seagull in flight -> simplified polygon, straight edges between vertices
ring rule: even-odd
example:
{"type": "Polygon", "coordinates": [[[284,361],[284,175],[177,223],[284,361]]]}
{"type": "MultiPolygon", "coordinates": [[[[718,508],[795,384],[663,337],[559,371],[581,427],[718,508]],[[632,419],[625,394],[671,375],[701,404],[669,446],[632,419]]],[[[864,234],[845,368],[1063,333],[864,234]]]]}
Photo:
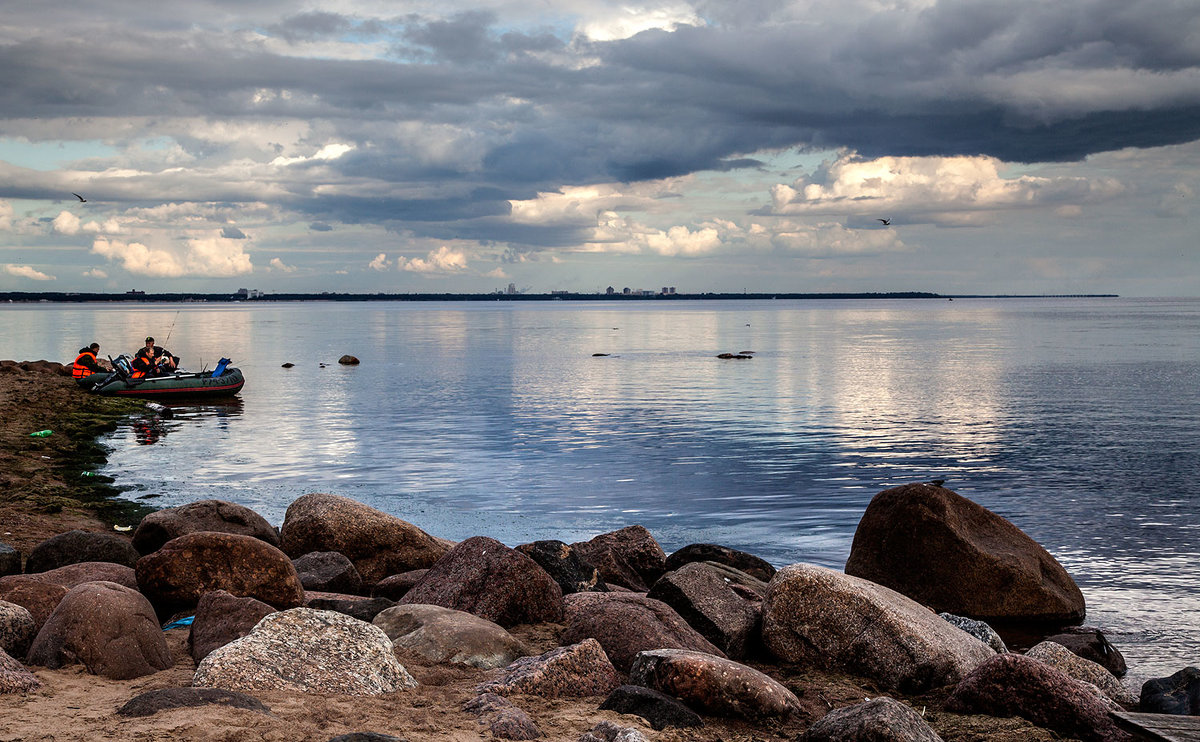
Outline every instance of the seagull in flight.
{"type": "Polygon", "coordinates": [[[881,222],[884,226],[890,226],[891,222],[891,219],[889,219],[877,218],[876,220],[881,222]]]}
{"type": "Polygon", "coordinates": [[[72,192],[72,196],[73,194],[81,203],[85,203],[88,201],[80,195],[76,193],[72,192]]]}

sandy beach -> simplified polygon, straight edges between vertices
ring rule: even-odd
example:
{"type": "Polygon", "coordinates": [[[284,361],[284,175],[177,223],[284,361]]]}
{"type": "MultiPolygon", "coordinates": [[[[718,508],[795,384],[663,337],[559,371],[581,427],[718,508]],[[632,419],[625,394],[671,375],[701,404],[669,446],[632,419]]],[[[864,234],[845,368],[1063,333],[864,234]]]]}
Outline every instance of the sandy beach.
{"type": "MultiPolygon", "coordinates": [[[[411,741],[495,739],[483,718],[462,707],[477,695],[474,687],[501,671],[432,662],[408,650],[396,649],[397,657],[419,683],[416,688],[375,697],[329,697],[274,691],[254,692],[271,713],[213,705],[165,710],[144,718],[117,715],[118,708],[145,691],[190,686],[195,665],[187,650],[188,627],[165,632],[175,663],[167,670],[123,682],[88,674],[80,664],[55,670],[29,667],[43,687],[27,694],[0,695],[0,740],[326,740],[352,732],[373,732],[411,741]]],[[[130,508],[105,502],[106,484],[79,474],[97,463],[96,435],[141,407],[137,402],[100,399],[84,394],[49,364],[6,364],[0,367],[0,440],[0,540],[24,553],[46,538],[73,529],[113,533],[113,523],[132,517],[130,508]],[[54,430],[48,437],[30,437],[31,431],[54,430]]],[[[651,740],[761,741],[793,739],[830,710],[881,695],[871,681],[776,663],[760,656],[745,663],[779,681],[796,695],[803,710],[787,719],[760,722],[705,716],[703,728],[653,730],[643,718],[597,709],[604,697],[569,699],[516,695],[509,699],[533,719],[546,740],[576,740],[604,720],[639,731],[651,740]]],[[[901,700],[917,710],[944,740],[1048,740],[1062,737],[1019,718],[1001,719],[942,711],[950,687],[901,700]]],[[[533,650],[544,652],[559,646],[560,625],[516,625],[510,632],[533,650]]]]}

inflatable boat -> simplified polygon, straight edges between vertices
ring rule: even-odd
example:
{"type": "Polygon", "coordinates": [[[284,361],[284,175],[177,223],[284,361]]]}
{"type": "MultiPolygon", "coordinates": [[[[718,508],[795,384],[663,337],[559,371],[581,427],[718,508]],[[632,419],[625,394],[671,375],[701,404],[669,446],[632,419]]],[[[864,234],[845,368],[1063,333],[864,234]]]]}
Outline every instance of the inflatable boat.
{"type": "Polygon", "coordinates": [[[160,375],[135,378],[129,357],[122,355],[112,361],[114,370],[96,381],[91,390],[95,393],[108,396],[125,396],[149,398],[183,398],[226,397],[236,395],[244,385],[244,377],[239,369],[229,366],[230,360],[222,358],[214,371],[191,372],[179,370],[160,375]]]}

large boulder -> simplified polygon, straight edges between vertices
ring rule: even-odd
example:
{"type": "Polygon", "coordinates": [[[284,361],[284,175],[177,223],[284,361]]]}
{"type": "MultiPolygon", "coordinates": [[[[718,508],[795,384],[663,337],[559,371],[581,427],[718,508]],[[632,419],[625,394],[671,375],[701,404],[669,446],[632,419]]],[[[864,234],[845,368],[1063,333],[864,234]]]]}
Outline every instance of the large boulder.
{"type": "Polygon", "coordinates": [[[314,493],[299,498],[288,507],[281,532],[283,550],[295,558],[314,551],[336,551],[345,555],[353,562],[364,581],[374,583],[390,575],[431,566],[447,552],[446,545],[410,523],[345,497],[322,493],[314,493]]]}
{"type": "Polygon", "coordinates": [[[591,638],[575,644],[556,648],[536,657],[524,657],[509,665],[500,677],[480,684],[475,690],[479,693],[493,693],[501,696],[516,693],[552,698],[572,698],[605,695],[621,684],[620,677],[600,644],[591,638]]]}
{"type": "Polygon", "coordinates": [[[400,604],[430,604],[469,612],[505,627],[523,623],[559,622],[563,611],[561,590],[551,577],[529,557],[491,538],[479,536],[462,541],[430,568],[422,580],[404,595],[400,604]]]}
{"type": "Polygon", "coordinates": [[[628,672],[638,652],[654,649],[688,649],[724,656],[721,650],[706,639],[665,603],[634,593],[576,593],[565,597],[566,610],[564,619],[565,627],[561,640],[565,643],[575,643],[590,638],[596,639],[612,662],[620,670],[628,672]]]}
{"type": "Polygon", "coordinates": [[[280,609],[303,605],[304,591],[294,565],[282,551],[259,539],[250,536],[211,532],[195,532],[174,539],[138,561],[136,571],[139,588],[152,602],[163,616],[194,607],[205,593],[215,590],[226,590],[234,595],[253,597],[280,609]]]}
{"type": "Polygon", "coordinates": [[[337,613],[296,608],[267,616],[246,636],[213,651],[198,665],[192,686],[222,688],[235,691],[280,690],[322,695],[376,696],[416,686],[416,682],[394,656],[391,642],[379,627],[337,613]]]}
{"type": "Polygon", "coordinates": [[[7,654],[4,650],[0,648],[0,695],[22,693],[26,693],[41,688],[41,682],[18,661],[7,654]]]}
{"type": "Polygon", "coordinates": [[[1168,677],[1148,680],[1143,684],[1140,694],[1139,711],[1153,713],[1194,716],[1200,715],[1200,668],[1188,666],[1168,677]]]}
{"type": "Polygon", "coordinates": [[[564,595],[577,592],[600,591],[608,591],[607,587],[601,578],[597,568],[580,556],[579,552],[574,548],[561,541],[553,540],[542,540],[517,546],[516,549],[530,557],[550,575],[560,587],[564,595]]]}
{"type": "Polygon", "coordinates": [[[937,611],[991,621],[1067,624],[1081,622],[1086,614],[1083,595],[1063,567],[1043,548],[1006,519],[943,487],[923,484],[911,484],[883,491],[873,497],[858,526],[844,572],[887,586],[937,611]]]}
{"type": "Polygon", "coordinates": [[[795,695],[781,684],[757,670],[727,659],[700,652],[684,650],[660,649],[639,652],[630,671],[630,682],[657,690],[680,699],[690,707],[708,715],[736,717],[752,720],[776,719],[785,720],[802,708],[795,695]]]}
{"type": "Polygon", "coordinates": [[[817,721],[800,738],[796,742],[942,742],[942,738],[933,731],[918,712],[906,705],[888,697],[878,697],[854,705],[833,710],[817,721]]]}
{"type": "Polygon", "coordinates": [[[13,657],[25,657],[31,644],[37,633],[38,626],[29,610],[17,604],[0,600],[0,649],[13,657]]]}
{"type": "Polygon", "coordinates": [[[80,585],[69,591],[39,631],[29,651],[28,662],[54,669],[80,661],[90,673],[118,680],[140,677],[169,668],[172,658],[152,607],[143,595],[131,589],[110,582],[93,582],[80,585]]]}
{"type": "Polygon", "coordinates": [[[1124,742],[1133,738],[1116,727],[1109,714],[1110,706],[1094,689],[1035,659],[1011,653],[995,655],[961,680],[947,700],[945,709],[952,712],[996,716],[1019,716],[1062,735],[1090,742],[1124,742]]]}
{"type": "Polygon", "coordinates": [[[1101,665],[1118,678],[1123,677],[1127,671],[1127,664],[1121,652],[1109,642],[1102,630],[1092,626],[1075,626],[1062,629],[1058,633],[1045,637],[1045,641],[1052,641],[1065,647],[1079,656],[1101,665]]]}
{"type": "Polygon", "coordinates": [[[312,552],[293,560],[302,584],[306,591],[314,591],[340,593],[356,595],[363,591],[363,581],[353,563],[344,555],[338,552],[312,552]]]}
{"type": "Polygon", "coordinates": [[[617,585],[644,593],[665,571],[666,554],[647,529],[639,525],[634,525],[612,532],[599,535],[588,541],[573,544],[572,548],[585,560],[598,568],[601,578],[610,585],[617,585]]]}
{"type": "Polygon", "coordinates": [[[776,571],[775,567],[757,556],[721,545],[697,543],[688,545],[677,550],[667,557],[664,566],[668,572],[679,569],[686,564],[696,562],[716,562],[728,566],[745,573],[765,583],[770,581],[776,571]]]}
{"type": "Polygon", "coordinates": [[[251,597],[238,597],[224,590],[216,590],[204,594],[198,602],[188,640],[189,652],[197,664],[214,650],[246,635],[265,617],[276,611],[274,607],[251,597]]]}
{"type": "Polygon", "coordinates": [[[320,610],[334,611],[370,623],[377,615],[383,611],[396,606],[396,602],[388,599],[332,593],[313,592],[309,591],[306,595],[304,607],[320,610]]]}
{"type": "Polygon", "coordinates": [[[769,593],[763,607],[762,637],[767,648],[781,660],[846,671],[873,679],[885,689],[916,693],[956,682],[993,654],[993,650],[910,599],[883,586],[822,567],[798,564],[781,568],[769,585],[769,593]]]}
{"type": "Polygon", "coordinates": [[[280,546],[280,538],[275,528],[256,512],[244,506],[220,500],[201,500],[177,507],[156,511],[144,517],[133,534],[132,545],[142,555],[154,552],[170,540],[190,533],[204,531],[227,533],[251,536],[262,540],[276,547],[280,546]]]}
{"type": "Polygon", "coordinates": [[[127,539],[108,533],[99,533],[74,530],[49,538],[33,547],[26,560],[25,569],[26,573],[40,573],[71,564],[82,562],[108,562],[133,567],[140,556],[127,539]]]}
{"type": "MultiPolygon", "coordinates": [[[[703,562],[689,562],[660,578],[646,595],[650,598],[660,600],[669,605],[690,625],[729,657],[737,659],[746,657],[757,638],[761,612],[761,598],[749,601],[743,593],[734,589],[734,583],[726,575],[726,571],[736,571],[722,565],[703,562]]],[[[755,579],[745,575],[746,581],[755,579]]]]}
{"type": "Polygon", "coordinates": [[[78,562],[43,572],[26,575],[28,578],[61,586],[69,590],[85,582],[108,581],[133,589],[137,589],[136,574],[132,567],[109,562],[78,562]]]}
{"type": "Polygon", "coordinates": [[[1133,708],[1139,700],[1130,691],[1126,690],[1119,680],[1101,665],[1078,656],[1062,645],[1049,641],[1043,641],[1028,650],[1024,655],[1043,662],[1073,678],[1094,685],[1110,699],[1128,708],[1133,708]]]}
{"type": "Polygon", "coordinates": [[[484,669],[504,667],[521,657],[530,655],[530,651],[518,640],[497,624],[469,613],[433,605],[412,604],[389,608],[375,616],[372,622],[386,633],[395,646],[409,649],[435,662],[465,664],[484,669]]]}
{"type": "Polygon", "coordinates": [[[10,575],[0,579],[0,599],[23,607],[29,611],[38,629],[43,625],[60,601],[67,594],[68,589],[60,585],[40,580],[32,575],[10,575]]]}

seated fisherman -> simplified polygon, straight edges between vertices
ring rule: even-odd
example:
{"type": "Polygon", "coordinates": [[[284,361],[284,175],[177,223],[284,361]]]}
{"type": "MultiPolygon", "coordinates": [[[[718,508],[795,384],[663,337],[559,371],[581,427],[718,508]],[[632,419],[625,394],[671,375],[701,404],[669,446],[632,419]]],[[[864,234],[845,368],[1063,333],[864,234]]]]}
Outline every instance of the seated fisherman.
{"type": "Polygon", "coordinates": [[[147,337],[145,346],[138,351],[132,363],[135,377],[153,376],[171,372],[176,368],[178,359],[165,349],[154,344],[154,337],[147,337]]]}
{"type": "Polygon", "coordinates": [[[96,380],[92,376],[105,371],[96,358],[101,346],[94,342],[88,346],[80,349],[72,367],[72,376],[81,387],[90,388],[96,380]]]}

